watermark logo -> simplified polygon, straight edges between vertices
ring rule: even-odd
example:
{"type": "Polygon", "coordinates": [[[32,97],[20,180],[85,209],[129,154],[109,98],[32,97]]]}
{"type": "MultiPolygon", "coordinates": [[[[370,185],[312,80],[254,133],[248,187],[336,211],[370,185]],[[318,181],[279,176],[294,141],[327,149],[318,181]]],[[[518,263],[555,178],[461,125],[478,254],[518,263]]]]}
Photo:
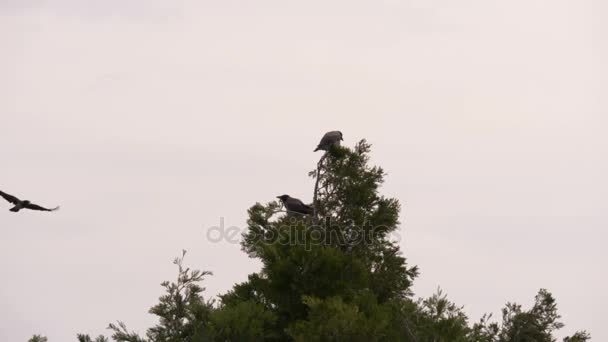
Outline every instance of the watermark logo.
{"type": "Polygon", "coordinates": [[[218,243],[223,241],[227,242],[231,244],[236,244],[240,243],[240,239],[242,235],[242,232],[240,228],[235,226],[231,226],[225,229],[225,221],[224,217],[220,217],[220,222],[219,226],[213,226],[209,227],[206,231],[206,236],[207,240],[213,243],[218,243]]]}
{"type": "MultiPolygon", "coordinates": [[[[340,227],[327,221],[325,225],[306,225],[303,221],[293,220],[291,224],[278,226],[273,225],[268,228],[258,227],[259,229],[251,230],[252,237],[266,242],[292,246],[299,245],[311,246],[316,245],[353,246],[360,244],[369,244],[380,239],[391,241],[397,243],[401,242],[402,237],[398,229],[392,230],[385,226],[365,226],[361,227],[355,226],[340,227]],[[259,234],[256,238],[255,234],[259,234]]],[[[220,217],[219,221],[219,225],[215,225],[204,228],[207,241],[214,243],[220,243],[239,244],[243,238],[243,234],[248,230],[237,226],[226,226],[225,217],[220,217]]]]}

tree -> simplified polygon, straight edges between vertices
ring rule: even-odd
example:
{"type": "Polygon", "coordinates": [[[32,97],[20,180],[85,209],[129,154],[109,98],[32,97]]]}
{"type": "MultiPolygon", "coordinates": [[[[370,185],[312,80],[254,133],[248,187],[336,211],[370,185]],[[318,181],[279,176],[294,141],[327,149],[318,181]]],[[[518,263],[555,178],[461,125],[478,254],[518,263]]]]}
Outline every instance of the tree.
{"type": "MultiPolygon", "coordinates": [[[[248,231],[244,236],[242,248],[252,257],[261,259],[263,266],[262,271],[251,276],[249,282],[238,285],[235,290],[222,297],[222,302],[233,302],[239,299],[255,301],[277,316],[275,334],[284,340],[290,337],[304,339],[304,331],[312,328],[313,323],[327,322],[319,319],[320,310],[329,310],[344,318],[342,322],[334,322],[336,326],[359,328],[377,312],[388,311],[388,305],[391,301],[404,299],[411,295],[410,287],[418,272],[416,267],[408,267],[398,245],[388,239],[389,234],[397,229],[400,206],[398,200],[381,196],[378,191],[385,175],[382,168],[369,165],[370,145],[362,140],[352,149],[334,146],[331,151],[321,159],[318,169],[310,174],[316,178],[317,190],[314,195],[316,216],[312,218],[287,214],[275,217],[279,203],[256,204],[249,209],[248,231]],[[359,325],[347,320],[355,316],[362,320],[359,325]],[[369,310],[376,306],[374,313],[369,310]]],[[[316,327],[319,332],[329,328],[316,327]]],[[[393,325],[392,330],[401,328],[393,325]]],[[[352,337],[352,331],[347,335],[352,337]]]]}
{"type": "Polygon", "coordinates": [[[47,337],[40,335],[34,335],[27,341],[30,342],[46,342],[48,341],[47,337]]]}
{"type": "MultiPolygon", "coordinates": [[[[178,268],[178,276],[175,282],[164,281],[161,285],[167,293],[159,298],[159,303],[152,307],[149,312],[159,317],[159,323],[148,330],[144,338],[133,332],[128,331],[126,324],[120,322],[109,324],[109,329],[113,330],[112,338],[116,341],[123,342],[144,342],[148,341],[159,342],[193,342],[212,341],[212,330],[210,326],[210,318],[213,308],[213,302],[204,300],[202,296],[203,288],[198,285],[211,272],[204,272],[183,267],[183,261],[186,254],[185,249],[181,256],[174,259],[174,263],[178,268]]],[[[79,342],[91,342],[89,335],[78,335],[79,342]]],[[[100,335],[95,342],[105,342],[104,337],[100,335]]]]}
{"type": "Polygon", "coordinates": [[[417,302],[416,309],[414,316],[414,328],[416,332],[417,339],[421,341],[452,342],[461,342],[468,341],[470,330],[467,324],[467,317],[460,307],[448,300],[447,295],[439,288],[436,293],[427,299],[421,299],[417,302]]]}
{"type": "MultiPolygon", "coordinates": [[[[530,310],[523,310],[520,304],[508,303],[502,311],[502,324],[492,323],[489,322],[489,316],[484,316],[481,321],[474,326],[471,336],[471,341],[490,342],[512,342],[516,341],[525,342],[552,342],[556,341],[553,332],[561,328],[565,325],[559,320],[562,317],[558,314],[556,301],[550,292],[542,288],[536,296],[534,304],[530,310]]],[[[563,342],[582,342],[590,340],[590,336],[587,332],[582,331],[564,339],[563,342]]]]}
{"type": "MultiPolygon", "coordinates": [[[[491,321],[491,315],[484,315],[480,321],[472,325],[461,307],[450,301],[441,289],[429,298],[414,300],[411,287],[419,272],[417,266],[409,266],[397,242],[391,240],[391,235],[399,226],[400,205],[398,199],[383,197],[379,192],[385,176],[383,168],[370,165],[370,145],[363,139],[353,148],[334,146],[321,159],[311,175],[315,180],[313,199],[314,214],[309,216],[282,210],[280,202],[256,203],[248,210],[248,231],[243,235],[242,248],[249,256],[262,261],[262,269],[221,296],[219,302],[205,301],[202,294],[204,289],[199,284],[209,272],[193,271],[183,266],[184,253],[174,261],[178,268],[177,282],[162,282],[166,294],[149,311],[160,318],[158,324],[147,330],[145,338],[129,331],[123,322],[110,324],[113,340],[121,342],[287,341],[379,341],[437,342],[555,342],[554,332],[562,327],[555,299],[547,290],[540,290],[531,309],[525,311],[519,304],[507,303],[500,323],[491,321]]],[[[587,342],[591,337],[584,331],[567,338],[563,342],[587,342]]],[[[79,342],[92,342],[88,335],[78,335],[79,342]]],[[[106,342],[101,335],[96,342],[106,342]]]]}

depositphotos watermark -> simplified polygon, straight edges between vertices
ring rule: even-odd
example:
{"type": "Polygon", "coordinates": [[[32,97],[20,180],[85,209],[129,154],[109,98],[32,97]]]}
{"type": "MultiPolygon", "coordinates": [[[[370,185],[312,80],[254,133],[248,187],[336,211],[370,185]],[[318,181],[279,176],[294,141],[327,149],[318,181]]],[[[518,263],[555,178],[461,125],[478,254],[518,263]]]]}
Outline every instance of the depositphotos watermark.
{"type": "MultiPolygon", "coordinates": [[[[386,238],[390,241],[397,243],[401,242],[402,237],[398,230],[389,231],[388,227],[384,226],[351,226],[341,229],[336,225],[327,224],[323,226],[315,225],[303,226],[301,222],[294,221],[291,225],[274,226],[273,229],[266,229],[262,227],[248,232],[260,235],[259,239],[272,243],[276,243],[284,245],[299,245],[303,244],[308,246],[325,244],[338,245],[347,245],[351,246],[362,243],[363,244],[369,243],[381,237],[386,238]]],[[[219,218],[219,225],[204,227],[206,240],[213,243],[220,243],[239,244],[243,238],[243,234],[249,230],[235,226],[226,227],[224,216],[219,218]]]]}

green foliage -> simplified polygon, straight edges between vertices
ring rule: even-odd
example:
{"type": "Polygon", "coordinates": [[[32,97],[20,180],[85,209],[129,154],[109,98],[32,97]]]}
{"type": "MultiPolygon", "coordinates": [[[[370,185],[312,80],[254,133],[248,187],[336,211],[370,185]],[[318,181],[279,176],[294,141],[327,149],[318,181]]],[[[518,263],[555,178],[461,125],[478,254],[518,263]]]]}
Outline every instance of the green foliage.
{"type": "Polygon", "coordinates": [[[268,310],[263,305],[251,300],[239,302],[233,305],[225,305],[217,309],[211,317],[213,324],[215,339],[219,341],[262,341],[273,340],[279,337],[273,332],[276,325],[277,318],[274,312],[268,310]]]}
{"type": "Polygon", "coordinates": [[[289,335],[293,337],[295,341],[378,341],[387,327],[388,323],[388,319],[383,311],[375,305],[372,312],[366,312],[359,307],[356,302],[352,303],[345,303],[341,297],[332,297],[321,299],[314,297],[304,297],[304,303],[309,307],[308,319],[295,322],[289,330],[289,335]]]}
{"type": "Polygon", "coordinates": [[[547,290],[540,290],[535,299],[535,303],[531,310],[527,311],[522,311],[521,306],[516,304],[508,303],[503,310],[503,330],[500,336],[500,341],[526,341],[553,342],[552,332],[563,327],[562,323],[558,321],[560,317],[557,313],[557,309],[555,301],[552,295],[547,290]]]}
{"type": "MultiPolygon", "coordinates": [[[[276,201],[263,205],[258,203],[249,209],[248,230],[243,239],[242,248],[252,257],[259,258],[263,265],[262,271],[252,276],[248,283],[237,285],[235,292],[247,289],[246,300],[254,300],[276,314],[278,318],[276,334],[284,339],[289,338],[285,333],[290,326],[292,336],[302,336],[302,327],[309,326],[310,313],[314,308],[338,306],[342,314],[347,314],[356,309],[358,313],[362,312],[355,300],[362,291],[369,291],[380,305],[389,301],[404,298],[411,294],[410,288],[417,273],[417,267],[408,268],[397,244],[388,240],[388,234],[397,229],[400,206],[398,200],[383,197],[377,193],[384,177],[384,172],[381,168],[368,165],[370,145],[363,140],[353,149],[338,147],[324,157],[317,170],[310,174],[318,180],[319,185],[316,206],[318,217],[313,218],[284,215],[274,218],[280,206],[276,201]],[[332,298],[326,306],[323,301],[332,298]]],[[[234,292],[223,297],[222,301],[235,301],[234,292]]]]}
{"type": "MultiPolygon", "coordinates": [[[[151,308],[149,312],[159,317],[159,323],[147,331],[146,338],[140,336],[136,333],[128,330],[125,323],[119,321],[108,326],[113,332],[112,338],[116,341],[123,342],[194,342],[213,341],[213,331],[210,318],[213,310],[213,302],[205,302],[202,296],[203,288],[198,285],[211,272],[203,272],[183,267],[183,261],[187,251],[183,251],[181,257],[174,259],[174,263],[178,268],[178,276],[175,282],[164,281],[161,285],[167,293],[159,298],[159,303],[151,308]]],[[[89,342],[90,338],[86,335],[78,335],[79,342],[89,342]]],[[[99,340],[100,336],[96,342],[104,342],[107,340],[99,340]]]]}
{"type": "MultiPolygon", "coordinates": [[[[400,203],[397,199],[384,197],[378,193],[386,175],[381,167],[369,165],[370,146],[364,139],[352,149],[335,146],[321,159],[316,170],[310,173],[316,180],[314,199],[315,216],[284,214],[280,202],[256,203],[248,211],[248,231],[243,235],[242,248],[248,255],[261,261],[262,269],[221,296],[219,303],[204,300],[200,283],[210,272],[192,271],[182,265],[185,253],[174,261],[178,268],[178,281],[162,283],[165,293],[149,311],[160,319],[158,324],[148,329],[145,338],[128,330],[124,322],[110,324],[113,340],[123,342],[283,341],[380,341],[432,342],[555,342],[554,332],[562,327],[555,300],[547,290],[540,290],[531,309],[525,310],[518,304],[508,303],[502,311],[501,323],[491,321],[490,314],[471,326],[462,308],[450,301],[440,289],[430,298],[415,300],[411,289],[418,272],[417,266],[409,267],[398,244],[390,239],[390,234],[399,228],[400,203]]],[[[583,331],[566,338],[563,342],[581,342],[590,340],[590,336],[583,331]]],[[[93,342],[87,335],[78,335],[79,342],[93,342]]],[[[101,335],[95,342],[108,341],[101,335]]]]}
{"type": "MultiPolygon", "coordinates": [[[[536,296],[534,304],[530,310],[523,310],[520,304],[508,303],[502,311],[502,323],[500,324],[489,322],[489,316],[484,316],[480,322],[474,325],[470,338],[471,341],[488,342],[511,342],[515,341],[528,342],[552,342],[556,341],[553,332],[561,328],[565,325],[558,320],[562,317],[558,314],[555,298],[547,290],[541,289],[536,296]]],[[[586,341],[590,340],[590,335],[583,331],[564,339],[564,342],[586,341]]]]}
{"type": "Polygon", "coordinates": [[[174,264],[178,266],[179,273],[177,282],[164,282],[160,285],[165,288],[167,294],[161,297],[158,304],[151,308],[150,312],[160,318],[160,322],[154,327],[149,329],[147,335],[150,340],[162,342],[179,342],[196,341],[204,337],[207,330],[207,323],[212,307],[212,303],[205,302],[202,297],[203,288],[197,284],[203,280],[204,276],[212,274],[209,272],[202,272],[197,270],[191,271],[183,267],[183,258],[187,252],[183,251],[182,257],[174,259],[174,264]]]}
{"type": "Polygon", "coordinates": [[[93,339],[88,335],[78,334],[77,337],[78,341],[81,342],[109,342],[109,340],[105,337],[101,335],[93,339]]]}
{"type": "Polygon", "coordinates": [[[46,342],[48,341],[47,337],[40,335],[34,335],[27,341],[30,342],[46,342]]]}
{"type": "Polygon", "coordinates": [[[572,336],[564,338],[563,342],[585,342],[590,340],[591,338],[590,334],[585,331],[579,331],[581,332],[577,332],[572,336]]]}
{"type": "Polygon", "coordinates": [[[467,324],[467,318],[461,308],[447,299],[447,295],[444,294],[440,288],[434,295],[426,299],[418,301],[415,314],[414,325],[419,341],[453,342],[468,341],[468,337],[470,330],[467,324]]]}

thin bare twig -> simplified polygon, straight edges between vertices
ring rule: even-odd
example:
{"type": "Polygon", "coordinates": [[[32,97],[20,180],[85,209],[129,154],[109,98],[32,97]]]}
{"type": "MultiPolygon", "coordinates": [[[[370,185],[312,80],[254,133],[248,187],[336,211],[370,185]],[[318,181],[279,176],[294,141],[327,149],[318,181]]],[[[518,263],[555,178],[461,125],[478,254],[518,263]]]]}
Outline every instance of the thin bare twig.
{"type": "Polygon", "coordinates": [[[317,201],[319,187],[320,175],[323,162],[326,158],[328,155],[329,151],[326,151],[320,159],[317,165],[316,178],[314,191],[313,198],[313,220],[316,225],[318,222],[318,199],[317,201]]]}

